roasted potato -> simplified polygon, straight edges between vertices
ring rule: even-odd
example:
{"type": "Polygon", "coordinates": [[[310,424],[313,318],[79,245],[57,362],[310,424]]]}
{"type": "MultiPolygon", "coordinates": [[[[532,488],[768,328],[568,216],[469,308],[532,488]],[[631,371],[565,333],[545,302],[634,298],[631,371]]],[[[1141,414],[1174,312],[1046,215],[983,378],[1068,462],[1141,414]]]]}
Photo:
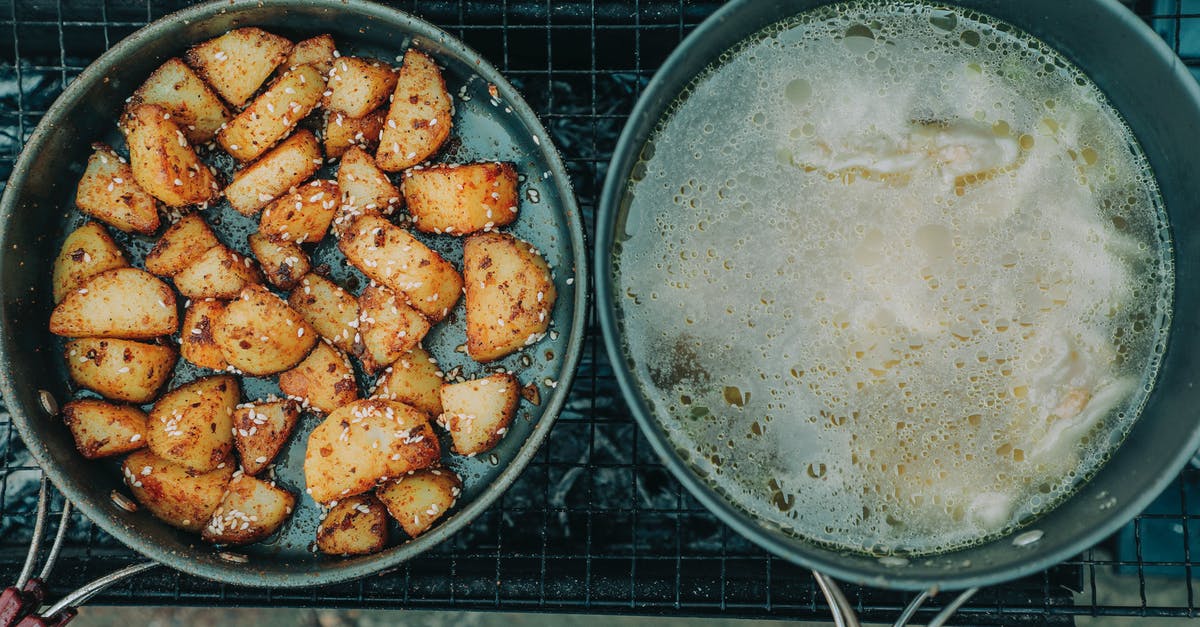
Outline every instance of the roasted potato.
{"type": "Polygon", "coordinates": [[[245,162],[255,159],[288,135],[301,119],[307,116],[320,101],[325,87],[324,77],[315,67],[303,65],[293,70],[287,71],[221,130],[217,136],[217,141],[230,154],[240,161],[245,162]]]}
{"type": "Polygon", "coordinates": [[[148,429],[148,447],[159,457],[198,472],[209,472],[228,462],[233,445],[233,412],[240,400],[240,387],[237,379],[227,375],[215,375],[194,380],[164,394],[154,405],[149,414],[148,429]]]}
{"type": "Polygon", "coordinates": [[[146,446],[147,415],[137,407],[110,403],[93,399],[79,399],[66,404],[62,409],[63,419],[74,439],[78,450],[85,458],[95,459],[133,451],[146,446]]]}
{"type": "Polygon", "coordinates": [[[371,279],[399,293],[404,294],[412,305],[433,322],[442,320],[458,300],[462,292],[463,280],[452,264],[417,240],[405,230],[376,215],[364,214],[357,219],[338,242],[340,249],[351,263],[371,279]]]}
{"type": "Polygon", "coordinates": [[[336,59],[333,63],[329,83],[328,107],[333,111],[340,112],[352,118],[363,117],[384,103],[395,88],[397,77],[395,70],[389,65],[377,60],[347,56],[336,59]]]}
{"type": "Polygon", "coordinates": [[[190,532],[198,532],[204,528],[221,501],[235,469],[230,464],[206,473],[198,473],[158,457],[148,450],[139,450],[127,457],[122,464],[122,473],[136,500],[155,516],[171,525],[190,532]]]}
{"type": "Polygon", "coordinates": [[[299,418],[300,410],[296,402],[288,399],[274,399],[239,405],[233,414],[234,432],[234,443],[242,462],[242,468],[246,474],[255,475],[265,469],[275,458],[286,444],[299,418]]]}
{"type": "Polygon", "coordinates": [[[346,356],[326,340],[319,342],[304,360],[294,368],[279,374],[279,384],[281,391],[289,397],[303,402],[305,407],[327,414],[358,399],[358,389],[353,368],[346,356]]]}
{"type": "Polygon", "coordinates": [[[253,27],[245,27],[232,30],[223,35],[192,46],[185,55],[186,61],[230,104],[240,107],[256,92],[277,66],[284,62],[292,48],[292,43],[284,38],[253,27]]]}
{"type": "Polygon", "coordinates": [[[259,541],[269,536],[282,526],[292,513],[295,505],[295,496],[272,483],[245,474],[234,474],[219,504],[201,534],[202,539],[213,544],[230,545],[241,545],[259,541]]]}
{"type": "Polygon", "coordinates": [[[338,172],[338,183],[343,195],[343,203],[362,212],[376,211],[383,214],[390,214],[401,202],[401,194],[383,171],[377,167],[373,158],[359,147],[352,147],[342,156],[338,172]]]}
{"type": "Polygon", "coordinates": [[[356,353],[362,362],[365,370],[371,373],[377,372],[395,361],[418,345],[431,328],[430,324],[419,311],[408,305],[391,290],[382,286],[372,284],[363,290],[359,298],[359,329],[361,343],[356,353]]]}
{"type": "Polygon", "coordinates": [[[491,362],[536,342],[546,333],[557,294],[549,267],[538,251],[529,244],[506,233],[477,233],[468,237],[464,246],[464,279],[466,286],[466,329],[468,354],[477,362],[491,362]]]}
{"type": "Polygon", "coordinates": [[[183,216],[166,230],[146,256],[145,261],[146,269],[157,276],[170,277],[180,272],[195,261],[203,253],[220,244],[218,239],[202,216],[194,212],[183,216]]]}
{"type": "Polygon", "coordinates": [[[517,173],[511,163],[476,163],[460,165],[439,165],[406,171],[403,189],[406,206],[413,217],[416,229],[423,232],[463,235],[500,228],[516,220],[519,201],[517,195],[517,173]]]}
{"type": "Polygon", "coordinates": [[[414,347],[411,351],[403,355],[385,370],[376,382],[371,398],[381,398],[406,403],[424,412],[431,417],[438,417],[442,412],[440,392],[444,376],[436,362],[427,351],[419,347],[414,347]]]}
{"type": "MultiPolygon", "coordinates": [[[[130,154],[130,164],[133,178],[142,189],[169,206],[176,207],[206,203],[217,195],[219,188],[212,171],[199,159],[183,133],[165,109],[156,105],[142,105],[128,108],[121,125],[130,154]]],[[[154,229],[159,225],[155,219],[154,229]]]]}
{"type": "Polygon", "coordinates": [[[396,172],[420,163],[435,153],[449,137],[451,126],[452,102],[440,70],[431,58],[411,48],[406,52],[398,77],[376,157],[379,167],[386,171],[396,172]]]}
{"type": "Polygon", "coordinates": [[[283,290],[292,290],[302,277],[310,271],[311,265],[307,254],[296,244],[289,242],[275,242],[259,231],[248,236],[249,247],[259,263],[267,281],[272,285],[283,290]]]}
{"type": "Polygon", "coordinates": [[[328,75],[332,67],[336,47],[333,37],[328,34],[322,34],[296,43],[292,48],[282,67],[288,69],[297,68],[302,65],[312,65],[323,75],[328,75]]]}
{"type": "Polygon", "coordinates": [[[69,375],[72,381],[109,399],[139,404],[148,403],[156,397],[158,391],[170,377],[177,358],[176,351],[170,346],[144,343],[112,338],[84,338],[68,342],[64,350],[69,375]]]}
{"type": "Polygon", "coordinates": [[[249,257],[245,257],[222,245],[218,245],[201,254],[189,265],[173,277],[174,285],[182,295],[190,299],[216,298],[221,299],[231,299],[237,296],[245,286],[261,283],[263,279],[255,261],[249,257]]]}
{"type": "Polygon", "coordinates": [[[129,106],[137,106],[142,104],[157,105],[168,111],[188,140],[194,144],[208,142],[230,118],[230,113],[222,101],[208,86],[181,58],[171,58],[153,72],[129,100],[129,106]]]}
{"type": "Polygon", "coordinates": [[[130,339],[144,339],[173,334],[178,330],[178,316],[174,292],[159,279],[144,271],[134,268],[116,268],[91,276],[76,290],[69,293],[53,310],[50,320],[50,331],[57,335],[69,337],[114,337],[130,339]]]}
{"type": "Polygon", "coordinates": [[[462,482],[454,472],[444,468],[429,468],[393,478],[379,486],[375,494],[408,535],[414,538],[422,534],[454,507],[461,492],[462,482]]]}
{"type": "Polygon", "coordinates": [[[260,219],[259,232],[277,241],[301,243],[310,242],[318,242],[323,239],[339,207],[341,196],[338,183],[332,180],[314,180],[307,184],[297,187],[289,193],[279,198],[265,209],[260,219]]]}
{"type": "Polygon", "coordinates": [[[276,198],[311,177],[323,162],[319,145],[311,132],[306,129],[301,129],[264,155],[257,161],[235,174],[233,180],[223,192],[233,208],[244,215],[253,215],[276,198]]]}
{"type": "Polygon", "coordinates": [[[410,406],[386,400],[361,400],[337,409],[312,431],[308,441],[304,467],[308,492],[319,504],[368,491],[380,480],[424,468],[436,463],[440,455],[439,442],[425,415],[410,406]]]}
{"type": "Polygon", "coordinates": [[[314,273],[310,273],[302,278],[296,288],[291,291],[288,298],[288,304],[323,337],[329,340],[342,351],[348,353],[353,352],[360,337],[358,330],[359,305],[355,297],[328,279],[314,273]]]}
{"type": "Polygon", "coordinates": [[[369,153],[373,154],[378,145],[380,135],[386,116],[386,110],[381,108],[358,118],[351,118],[340,112],[333,111],[326,114],[323,134],[326,157],[341,157],[351,146],[356,146],[369,153]]]}
{"type": "Polygon", "coordinates": [[[180,351],[183,358],[199,367],[215,370],[225,370],[228,365],[220,348],[216,343],[213,336],[214,331],[225,311],[226,303],[219,300],[208,298],[193,301],[186,309],[181,334],[180,351]]]}
{"type": "Polygon", "coordinates": [[[373,493],[365,493],[339,500],[329,511],[321,522],[317,530],[317,547],[321,552],[331,555],[364,555],[378,552],[386,546],[388,537],[387,509],[373,493]]]}
{"type": "Polygon", "coordinates": [[[83,213],[123,231],[150,234],[156,231],[160,223],[156,199],[136,183],[132,167],[108,146],[101,144],[93,144],[94,149],[76,192],[76,205],[83,213]]]}
{"type": "Polygon", "coordinates": [[[52,272],[53,298],[56,304],[62,301],[68,293],[78,290],[86,280],[95,275],[108,270],[130,266],[120,249],[104,227],[99,222],[87,222],[68,235],[54,263],[52,272]]]}
{"type": "Polygon", "coordinates": [[[492,449],[505,435],[515,413],[519,397],[519,384],[513,375],[506,373],[498,373],[485,378],[453,384],[444,384],[441,389],[441,400],[443,411],[437,422],[450,432],[455,452],[469,457],[492,449]]]}
{"type": "Polygon", "coordinates": [[[240,371],[256,376],[266,376],[292,368],[305,357],[317,341],[317,333],[301,316],[284,302],[260,284],[245,287],[237,298],[230,302],[214,332],[214,338],[229,364],[240,371]]]}

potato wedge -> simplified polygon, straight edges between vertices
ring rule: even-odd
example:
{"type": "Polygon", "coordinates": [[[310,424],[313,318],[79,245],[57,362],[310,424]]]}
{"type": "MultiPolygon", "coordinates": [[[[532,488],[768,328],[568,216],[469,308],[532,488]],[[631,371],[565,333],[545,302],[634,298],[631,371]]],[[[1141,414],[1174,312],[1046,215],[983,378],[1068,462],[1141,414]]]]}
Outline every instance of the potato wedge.
{"type": "Polygon", "coordinates": [[[220,244],[218,239],[200,213],[193,212],[183,216],[166,230],[146,256],[145,261],[146,269],[156,275],[164,277],[174,276],[190,265],[203,253],[220,244]]]}
{"type": "Polygon", "coordinates": [[[112,403],[93,399],[79,399],[66,404],[62,409],[63,420],[70,431],[80,453],[87,459],[95,459],[133,451],[146,446],[147,415],[137,407],[112,403]]]}
{"type": "Polygon", "coordinates": [[[68,342],[64,350],[69,376],[72,381],[109,399],[139,404],[148,403],[156,397],[159,390],[170,377],[177,358],[175,350],[170,346],[144,343],[112,338],[84,338],[68,342]]]}
{"type": "Polygon", "coordinates": [[[515,413],[519,398],[519,383],[513,375],[506,373],[497,373],[485,378],[453,384],[444,384],[441,389],[441,400],[443,412],[438,418],[438,423],[450,432],[455,452],[469,457],[492,449],[505,435],[515,413]]]}
{"type": "Polygon", "coordinates": [[[146,272],[135,268],[117,268],[96,274],[85,281],[80,288],[68,294],[53,310],[50,321],[50,331],[57,335],[69,337],[113,337],[131,339],[146,339],[176,333],[179,323],[174,292],[161,280],[146,272]]]}
{"type": "Polygon", "coordinates": [[[476,163],[460,165],[439,165],[406,171],[404,185],[405,203],[414,219],[415,228],[421,232],[466,235],[479,231],[489,231],[509,224],[516,220],[518,206],[516,169],[509,163],[476,163]]]}
{"type": "Polygon", "coordinates": [[[263,278],[253,258],[245,257],[222,245],[218,245],[201,254],[189,265],[173,277],[174,285],[182,295],[190,299],[216,298],[221,299],[231,299],[237,296],[245,286],[262,283],[263,278]]]}
{"type": "Polygon", "coordinates": [[[185,55],[186,61],[230,104],[240,107],[256,92],[277,66],[284,62],[292,48],[292,42],[284,38],[253,27],[245,27],[232,30],[223,35],[192,46],[185,55]]]}
{"type": "Polygon", "coordinates": [[[442,373],[435,359],[423,348],[415,347],[388,367],[376,382],[371,398],[381,398],[406,403],[424,412],[431,417],[438,417],[442,412],[440,390],[444,381],[442,373]]]}
{"type": "Polygon", "coordinates": [[[219,190],[214,174],[197,156],[181,130],[161,106],[144,104],[128,108],[121,124],[130,154],[130,163],[133,179],[144,190],[165,204],[175,207],[206,203],[216,197],[219,190]]]}
{"type": "Polygon", "coordinates": [[[169,112],[189,142],[195,144],[208,142],[230,118],[230,112],[222,101],[196,73],[181,58],[171,58],[153,72],[131,97],[128,106],[135,106],[143,104],[157,105],[169,112]]]}
{"type": "Polygon", "coordinates": [[[233,443],[233,412],[240,400],[240,388],[237,378],[226,375],[215,375],[194,380],[164,394],[154,405],[149,414],[148,429],[148,447],[159,457],[198,472],[208,472],[229,461],[233,443]]]}
{"type": "Polygon", "coordinates": [[[304,466],[307,488],[314,501],[323,503],[368,491],[379,481],[433,465],[438,461],[441,452],[438,440],[425,415],[410,406],[386,400],[361,400],[336,409],[309,436],[304,466]]]}
{"type": "Polygon", "coordinates": [[[320,102],[325,86],[324,76],[313,66],[302,65],[294,70],[287,71],[221,130],[217,135],[217,141],[226,151],[241,162],[253,161],[289,134],[320,102]]]}
{"type": "Polygon", "coordinates": [[[374,59],[345,56],[337,59],[333,63],[329,81],[329,90],[328,107],[333,111],[341,112],[352,118],[361,118],[384,103],[395,88],[397,77],[396,71],[389,65],[374,59]]]}
{"type": "Polygon", "coordinates": [[[288,304],[323,337],[329,340],[342,351],[348,353],[352,353],[359,338],[358,328],[359,306],[355,297],[328,279],[314,273],[310,273],[302,278],[298,286],[289,294],[288,304]]]}
{"type": "Polygon", "coordinates": [[[388,480],[376,489],[376,495],[409,536],[415,538],[429,529],[455,505],[461,492],[462,482],[454,472],[444,468],[430,468],[388,480]]]}
{"type": "Polygon", "coordinates": [[[399,171],[420,163],[434,154],[449,137],[451,126],[452,102],[440,70],[431,58],[411,48],[406,52],[398,77],[376,157],[379,167],[388,172],[399,171]]]}
{"type": "Polygon", "coordinates": [[[293,187],[297,186],[312,176],[323,162],[319,145],[311,132],[306,129],[301,129],[264,155],[257,161],[235,174],[232,182],[223,191],[233,208],[244,215],[250,216],[293,187]]]}
{"type": "Polygon", "coordinates": [[[148,450],[135,451],[122,463],[122,474],[135,499],[156,517],[171,525],[186,531],[197,532],[204,528],[221,501],[234,472],[232,463],[206,473],[198,473],[158,457],[148,450]]]}
{"type": "Polygon", "coordinates": [[[409,303],[432,321],[437,322],[444,318],[462,295],[463,279],[454,266],[403,229],[376,215],[364,214],[357,219],[338,242],[340,249],[351,263],[371,279],[407,297],[409,303]]]}
{"type": "Polygon", "coordinates": [[[401,193],[392,183],[385,173],[377,167],[373,158],[359,147],[350,147],[342,157],[338,172],[338,183],[343,195],[343,203],[357,209],[361,212],[373,210],[386,215],[391,213],[400,205],[401,193]]]}
{"type": "Polygon", "coordinates": [[[253,254],[258,261],[267,281],[272,285],[283,290],[291,290],[296,286],[301,278],[311,270],[311,264],[307,254],[298,245],[288,242],[275,242],[259,231],[248,236],[248,244],[253,254]]]}
{"type": "Polygon", "coordinates": [[[239,405],[233,414],[234,432],[234,443],[240,457],[245,474],[255,475],[265,469],[276,457],[286,444],[299,418],[300,409],[297,403],[288,399],[276,399],[239,405]]]}
{"type": "Polygon", "coordinates": [[[373,154],[377,147],[386,116],[386,109],[380,108],[359,118],[351,118],[340,112],[330,112],[326,114],[323,134],[326,157],[341,157],[351,146],[356,146],[368,153],[373,154]]]}
{"type": "Polygon", "coordinates": [[[375,373],[394,362],[419,344],[431,328],[430,324],[419,311],[408,305],[391,290],[382,286],[372,284],[363,290],[359,298],[359,328],[361,342],[356,353],[368,373],[375,373]]]}
{"type": "Polygon", "coordinates": [[[150,234],[156,231],[160,223],[156,200],[136,182],[131,166],[109,147],[102,144],[96,144],[83,176],[78,185],[75,202],[80,211],[122,231],[150,234]]]}
{"type": "Polygon", "coordinates": [[[466,327],[468,355],[480,363],[493,361],[539,341],[546,333],[557,294],[550,269],[538,251],[529,244],[506,233],[489,232],[470,235],[464,246],[464,278],[466,285],[466,327]]]}
{"type": "Polygon", "coordinates": [[[304,360],[294,368],[279,374],[279,384],[281,391],[290,398],[301,401],[305,408],[311,408],[327,415],[338,408],[358,400],[358,389],[353,368],[346,356],[326,340],[321,340],[304,360]]]}
{"type": "Polygon", "coordinates": [[[378,552],[386,546],[388,538],[387,509],[373,493],[365,493],[339,500],[329,511],[321,522],[317,530],[317,547],[321,552],[331,555],[365,555],[378,552]]]}
{"type": "Polygon", "coordinates": [[[68,235],[59,253],[54,262],[52,274],[52,290],[54,302],[59,304],[69,292],[78,290],[88,278],[105,271],[130,266],[124,254],[104,227],[99,222],[87,222],[68,235]]]}
{"type": "Polygon", "coordinates": [[[195,300],[186,309],[181,334],[180,352],[184,359],[200,367],[215,370],[225,370],[228,365],[220,348],[216,343],[213,336],[214,331],[225,311],[226,302],[210,298],[195,300]]]}
{"type": "Polygon", "coordinates": [[[295,496],[271,482],[267,482],[252,476],[235,473],[211,519],[202,531],[202,539],[213,544],[230,545],[240,545],[260,541],[279,529],[292,513],[295,505],[295,496]]]}
{"type": "Polygon", "coordinates": [[[333,37],[328,34],[322,34],[296,43],[281,67],[288,69],[296,68],[302,65],[313,65],[323,76],[328,74],[332,68],[336,47],[333,37]]]}
{"type": "Polygon", "coordinates": [[[310,242],[319,242],[326,234],[340,204],[341,194],[338,183],[332,180],[314,180],[309,183],[298,187],[275,201],[264,210],[260,219],[259,232],[277,241],[301,243],[310,242]]]}
{"type": "Polygon", "coordinates": [[[317,333],[300,315],[262,285],[253,285],[245,288],[237,298],[230,302],[214,332],[214,337],[229,364],[240,371],[256,376],[264,376],[288,370],[304,359],[317,341],[317,333]]]}

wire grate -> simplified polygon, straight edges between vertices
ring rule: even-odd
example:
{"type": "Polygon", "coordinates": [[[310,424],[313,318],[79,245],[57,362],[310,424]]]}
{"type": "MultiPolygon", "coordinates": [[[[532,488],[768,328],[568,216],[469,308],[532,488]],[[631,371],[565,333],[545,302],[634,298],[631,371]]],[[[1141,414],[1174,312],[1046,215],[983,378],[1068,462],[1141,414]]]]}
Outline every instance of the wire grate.
{"type": "MultiPolygon", "coordinates": [[[[589,331],[582,364],[570,401],[546,444],[513,487],[484,515],[448,542],[395,570],[352,583],[306,590],[243,589],[159,571],[110,590],[92,602],[120,604],[257,605],[487,609],[828,618],[828,609],[808,572],[768,555],[716,520],[661,467],[621,401],[597,328],[589,331]]],[[[552,133],[565,159],[589,229],[609,157],[625,119],[648,79],[685,34],[720,5],[713,0],[553,1],[508,0],[487,2],[409,0],[395,3],[464,39],[512,79],[552,133]]],[[[1200,482],[1200,470],[1187,470],[1161,501],[1118,536],[1046,572],[978,593],[956,619],[974,624],[1069,624],[1079,615],[1196,616],[1191,543],[1199,535],[1190,488],[1200,482]]],[[[0,180],[7,180],[21,147],[55,96],[100,53],[144,24],[186,4],[180,0],[8,0],[0,5],[0,180]]],[[[5,413],[0,415],[0,580],[13,580],[28,544],[39,475],[5,413]]],[[[54,580],[64,591],[139,558],[76,513],[54,580]]],[[[1194,67],[1200,68],[1200,0],[1138,0],[1133,7],[1194,67]]],[[[912,595],[848,587],[847,593],[865,620],[893,620],[912,595]]],[[[945,600],[945,594],[917,616],[927,620],[945,600]]]]}

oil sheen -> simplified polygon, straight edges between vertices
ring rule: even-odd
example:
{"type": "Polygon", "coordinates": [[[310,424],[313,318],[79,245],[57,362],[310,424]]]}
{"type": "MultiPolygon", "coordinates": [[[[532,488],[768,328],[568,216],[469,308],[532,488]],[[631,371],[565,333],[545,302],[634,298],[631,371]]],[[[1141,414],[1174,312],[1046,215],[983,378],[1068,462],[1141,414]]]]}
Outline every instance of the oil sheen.
{"type": "Polygon", "coordinates": [[[916,3],[835,4],[768,28],[725,54],[686,89],[659,125],[634,169],[615,251],[619,315],[635,374],[678,451],[718,492],[766,524],[830,545],[878,554],[929,554],[969,545],[1010,531],[1057,504],[1106,460],[1131,426],[1153,381],[1168,321],[1173,280],[1168,233],[1154,178],[1132,134],[1095,85],[1064,58],[1031,37],[993,18],[916,3]]]}

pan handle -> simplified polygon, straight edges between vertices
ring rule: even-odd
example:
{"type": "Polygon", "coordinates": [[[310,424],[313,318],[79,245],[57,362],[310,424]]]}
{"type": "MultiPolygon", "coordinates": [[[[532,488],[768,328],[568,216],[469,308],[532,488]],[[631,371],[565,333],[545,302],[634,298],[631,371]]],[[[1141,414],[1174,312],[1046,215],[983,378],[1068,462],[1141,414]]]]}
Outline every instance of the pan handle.
{"type": "MultiPolygon", "coordinates": [[[[814,570],[813,575],[829,606],[835,627],[860,627],[861,623],[856,611],[835,580],[831,577],[814,570]]],[[[961,592],[928,623],[928,627],[943,627],[972,596],[978,592],[979,588],[969,588],[961,592]]],[[[937,589],[930,589],[919,594],[906,606],[894,624],[894,627],[907,627],[924,602],[937,594],[937,589]]]]}

